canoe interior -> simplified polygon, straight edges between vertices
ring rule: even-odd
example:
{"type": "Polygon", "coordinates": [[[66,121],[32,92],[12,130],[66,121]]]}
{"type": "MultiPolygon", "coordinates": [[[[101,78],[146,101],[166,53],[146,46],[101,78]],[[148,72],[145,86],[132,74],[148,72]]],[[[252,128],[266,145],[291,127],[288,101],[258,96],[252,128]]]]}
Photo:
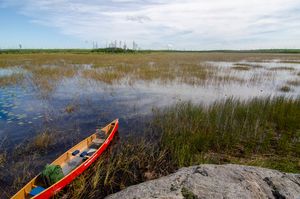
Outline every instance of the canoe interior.
{"type": "MultiPolygon", "coordinates": [[[[98,150],[105,141],[113,129],[116,123],[116,120],[92,135],[83,140],[63,154],[61,156],[51,163],[51,165],[60,165],[62,169],[65,177],[66,176],[71,173],[71,172],[85,161],[94,153],[98,150]],[[80,157],[80,154],[86,150],[87,155],[83,157],[80,157]],[[76,150],[81,151],[75,156],[71,154],[76,150]]],[[[29,194],[32,189],[39,186],[46,188],[50,188],[43,183],[40,174],[35,177],[18,192],[11,199],[20,199],[35,198],[29,195],[29,194]]]]}

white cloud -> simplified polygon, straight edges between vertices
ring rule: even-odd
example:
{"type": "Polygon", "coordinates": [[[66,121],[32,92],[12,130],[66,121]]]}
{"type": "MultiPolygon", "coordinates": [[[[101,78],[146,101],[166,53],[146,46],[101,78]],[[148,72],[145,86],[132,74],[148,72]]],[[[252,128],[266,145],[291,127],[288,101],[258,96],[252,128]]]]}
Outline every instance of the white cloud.
{"type": "Polygon", "coordinates": [[[12,7],[16,7],[21,14],[32,17],[32,22],[47,26],[58,28],[64,34],[75,36],[83,40],[93,40],[101,42],[103,44],[107,41],[115,40],[130,41],[135,40],[144,48],[164,48],[172,42],[173,48],[182,49],[214,49],[235,48],[239,49],[254,48],[288,48],[299,47],[300,43],[300,4],[299,0],[208,0],[104,0],[100,1],[68,0],[25,0],[21,1],[13,0],[2,0],[1,6],[12,7]]]}

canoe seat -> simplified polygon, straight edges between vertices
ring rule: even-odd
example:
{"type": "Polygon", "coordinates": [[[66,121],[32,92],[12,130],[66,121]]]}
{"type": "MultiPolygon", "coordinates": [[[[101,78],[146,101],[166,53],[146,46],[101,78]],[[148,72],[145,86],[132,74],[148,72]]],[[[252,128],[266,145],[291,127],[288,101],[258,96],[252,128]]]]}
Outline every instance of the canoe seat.
{"type": "Polygon", "coordinates": [[[83,157],[87,155],[88,153],[85,151],[83,151],[80,155],[80,157],[83,157]]]}
{"type": "Polygon", "coordinates": [[[40,186],[38,186],[34,188],[30,191],[29,195],[30,194],[32,196],[36,196],[37,195],[46,189],[40,186]]]}
{"type": "Polygon", "coordinates": [[[93,144],[99,145],[103,143],[104,143],[105,139],[102,139],[96,138],[92,140],[93,144]]]}
{"type": "Polygon", "coordinates": [[[72,152],[72,155],[75,156],[81,151],[78,150],[76,150],[72,152]]]}

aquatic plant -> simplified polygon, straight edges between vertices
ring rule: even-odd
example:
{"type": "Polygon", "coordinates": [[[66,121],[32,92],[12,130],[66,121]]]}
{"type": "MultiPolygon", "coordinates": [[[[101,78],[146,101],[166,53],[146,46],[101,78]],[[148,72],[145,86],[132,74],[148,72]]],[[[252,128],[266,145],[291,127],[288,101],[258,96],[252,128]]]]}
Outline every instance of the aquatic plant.
{"type": "Polygon", "coordinates": [[[24,79],[24,75],[22,74],[11,74],[13,75],[5,76],[0,77],[0,87],[4,87],[18,84],[19,83],[24,79]]]}
{"type": "Polygon", "coordinates": [[[3,166],[6,162],[6,157],[7,157],[5,152],[1,152],[0,155],[0,167],[4,167],[3,166]]]}
{"type": "Polygon", "coordinates": [[[75,106],[71,104],[67,105],[65,108],[65,112],[67,113],[71,113],[75,111],[75,106]]]}
{"type": "Polygon", "coordinates": [[[247,66],[240,65],[238,66],[234,66],[230,68],[236,70],[247,71],[251,69],[251,68],[247,66]]]}
{"type": "Polygon", "coordinates": [[[289,80],[286,82],[288,85],[295,86],[300,86],[300,79],[295,79],[293,80],[289,80]]]}
{"type": "Polygon", "coordinates": [[[282,70],[292,71],[296,69],[292,67],[283,66],[281,67],[273,67],[268,69],[273,71],[282,70]]]}
{"type": "Polygon", "coordinates": [[[255,69],[259,68],[263,68],[263,66],[258,64],[248,63],[236,63],[233,65],[238,66],[246,67],[255,69]]]}
{"type": "Polygon", "coordinates": [[[283,92],[290,92],[291,90],[291,88],[289,86],[285,85],[279,88],[279,90],[283,92]]]}
{"type": "MultiPolygon", "coordinates": [[[[223,160],[215,157],[211,159],[210,153],[224,154],[228,159],[224,162],[232,162],[230,157],[243,158],[248,158],[257,155],[264,157],[264,154],[272,154],[273,158],[278,158],[294,157],[299,159],[300,117],[300,99],[287,99],[280,97],[278,98],[255,99],[247,101],[242,101],[231,99],[221,102],[217,102],[207,108],[200,105],[194,105],[190,103],[181,103],[162,111],[157,111],[154,119],[155,124],[162,135],[162,145],[171,151],[172,156],[180,167],[207,162],[221,163],[223,160]]],[[[299,171],[299,165],[295,163],[291,170],[288,168],[280,168],[284,171],[299,171]]],[[[275,162],[274,165],[269,164],[270,168],[275,167],[275,162]]],[[[272,158],[266,158],[271,160],[272,158]]]]}
{"type": "Polygon", "coordinates": [[[55,136],[54,133],[49,131],[50,130],[46,130],[36,135],[31,142],[30,147],[38,150],[45,150],[53,144],[55,140],[55,136]]]}

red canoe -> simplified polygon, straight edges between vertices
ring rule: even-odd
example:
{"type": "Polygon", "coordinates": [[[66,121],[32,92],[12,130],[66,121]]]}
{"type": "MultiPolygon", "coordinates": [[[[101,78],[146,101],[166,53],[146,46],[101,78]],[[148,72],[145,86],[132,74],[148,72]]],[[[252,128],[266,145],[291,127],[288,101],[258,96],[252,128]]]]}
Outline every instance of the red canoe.
{"type": "Polygon", "coordinates": [[[24,199],[26,198],[43,199],[49,198],[61,190],[67,185],[71,182],[79,175],[85,171],[106,149],[113,139],[118,129],[118,118],[105,127],[101,129],[101,132],[97,132],[83,140],[79,143],[70,149],[50,164],[53,165],[59,165],[63,171],[64,177],[53,185],[47,187],[41,179],[41,173],[34,178],[12,197],[12,199],[24,199]]]}

